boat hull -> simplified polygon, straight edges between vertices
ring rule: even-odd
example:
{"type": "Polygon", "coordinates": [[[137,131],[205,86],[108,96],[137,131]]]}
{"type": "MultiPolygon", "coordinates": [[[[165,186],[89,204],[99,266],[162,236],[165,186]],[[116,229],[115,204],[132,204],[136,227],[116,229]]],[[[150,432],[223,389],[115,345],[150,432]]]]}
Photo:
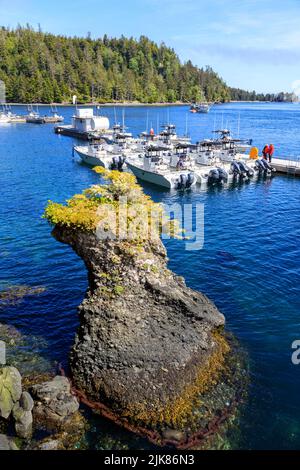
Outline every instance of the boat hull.
{"type": "Polygon", "coordinates": [[[27,118],[26,121],[27,123],[36,124],[44,124],[45,122],[44,118],[27,118]]]}
{"type": "MultiPolygon", "coordinates": [[[[179,179],[181,174],[186,175],[190,173],[195,173],[188,171],[182,171],[175,175],[170,173],[165,175],[145,170],[127,161],[127,166],[138,179],[155,185],[169,189],[179,189],[179,179]]],[[[196,185],[196,178],[194,174],[194,180],[191,186],[196,185]]]]}
{"type": "Polygon", "coordinates": [[[138,179],[163,187],[170,189],[171,189],[171,182],[162,175],[144,170],[128,162],[127,161],[127,166],[138,179]]]}
{"type": "Polygon", "coordinates": [[[110,165],[111,162],[105,160],[95,156],[93,156],[78,149],[79,148],[74,147],[74,151],[78,154],[82,161],[86,164],[93,167],[96,166],[101,166],[107,169],[109,169],[110,165]]]}

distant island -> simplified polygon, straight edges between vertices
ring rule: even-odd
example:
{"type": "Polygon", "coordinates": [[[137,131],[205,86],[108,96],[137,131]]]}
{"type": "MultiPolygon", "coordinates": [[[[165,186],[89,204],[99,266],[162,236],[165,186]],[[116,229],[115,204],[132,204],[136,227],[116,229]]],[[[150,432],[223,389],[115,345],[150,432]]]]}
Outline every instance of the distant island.
{"type": "Polygon", "coordinates": [[[95,102],[100,103],[126,102],[151,103],[186,103],[204,101],[214,102],[243,101],[295,101],[295,97],[292,93],[262,94],[229,87],[211,67],[198,68],[189,61],[182,63],[174,50],[162,43],[159,45],[142,35],[138,40],[132,38],[110,38],[106,35],[102,38],[93,40],[88,33],[86,38],[58,36],[35,30],[28,25],[11,30],[5,27],[0,27],[0,79],[6,84],[6,100],[11,103],[70,103],[75,94],[79,103],[95,102]]]}

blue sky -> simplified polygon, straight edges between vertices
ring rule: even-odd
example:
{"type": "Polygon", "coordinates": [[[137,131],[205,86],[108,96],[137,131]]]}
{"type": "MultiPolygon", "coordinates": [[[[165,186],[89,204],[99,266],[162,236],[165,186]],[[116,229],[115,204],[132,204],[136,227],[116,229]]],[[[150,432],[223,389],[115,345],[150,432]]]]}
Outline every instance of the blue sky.
{"type": "Polygon", "coordinates": [[[163,41],[175,49],[182,61],[190,59],[198,66],[211,65],[225,80],[229,85],[247,89],[265,92],[292,91],[293,82],[300,80],[300,0],[139,0],[11,0],[0,0],[0,25],[14,27],[19,23],[23,25],[29,23],[35,27],[40,23],[43,30],[60,34],[81,36],[91,32],[92,37],[99,37],[106,33],[110,36],[129,36],[138,37],[143,34],[158,42],[163,41]]]}

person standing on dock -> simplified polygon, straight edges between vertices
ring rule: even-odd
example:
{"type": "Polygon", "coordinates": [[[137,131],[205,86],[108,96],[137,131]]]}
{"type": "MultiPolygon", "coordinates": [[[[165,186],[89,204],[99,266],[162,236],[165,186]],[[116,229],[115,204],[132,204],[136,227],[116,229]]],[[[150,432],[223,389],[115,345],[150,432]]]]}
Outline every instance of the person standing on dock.
{"type": "Polygon", "coordinates": [[[274,146],[275,145],[271,144],[269,146],[268,158],[269,156],[269,162],[271,163],[273,155],[274,155],[274,146]]]}
{"type": "Polygon", "coordinates": [[[268,144],[266,144],[263,149],[262,154],[264,159],[267,160],[269,155],[269,148],[268,144]]]}

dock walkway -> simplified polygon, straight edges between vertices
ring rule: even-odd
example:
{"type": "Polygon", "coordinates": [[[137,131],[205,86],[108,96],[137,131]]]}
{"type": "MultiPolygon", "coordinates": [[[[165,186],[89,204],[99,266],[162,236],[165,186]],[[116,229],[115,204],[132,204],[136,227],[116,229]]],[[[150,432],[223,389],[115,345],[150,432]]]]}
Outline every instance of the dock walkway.
{"type": "Polygon", "coordinates": [[[300,157],[291,159],[292,158],[278,158],[274,157],[272,160],[272,165],[276,170],[279,173],[281,173],[293,176],[300,176],[300,157]]]}

